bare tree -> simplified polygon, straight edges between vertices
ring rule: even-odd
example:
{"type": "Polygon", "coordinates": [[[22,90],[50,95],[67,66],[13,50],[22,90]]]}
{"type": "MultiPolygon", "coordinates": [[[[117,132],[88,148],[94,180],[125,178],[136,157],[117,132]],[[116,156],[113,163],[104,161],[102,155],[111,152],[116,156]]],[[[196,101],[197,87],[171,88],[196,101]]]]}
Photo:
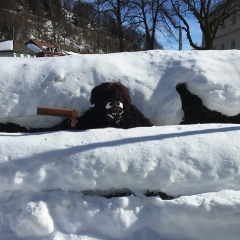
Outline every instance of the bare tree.
{"type": "Polygon", "coordinates": [[[16,39],[16,34],[19,26],[18,21],[19,21],[18,18],[17,6],[14,1],[15,0],[5,1],[1,0],[0,3],[0,34],[2,35],[1,38],[4,39],[16,39]]]}
{"type": "Polygon", "coordinates": [[[37,39],[40,39],[41,37],[41,33],[44,28],[44,22],[42,18],[44,10],[44,7],[42,2],[40,1],[33,1],[35,2],[31,2],[30,6],[29,4],[30,9],[29,10],[33,12],[36,17],[32,23],[33,27],[35,30],[37,34],[37,39]]]}
{"type": "Polygon", "coordinates": [[[71,12],[72,10],[72,6],[73,8],[74,2],[76,0],[61,0],[62,7],[68,11],[71,12]]]}
{"type": "Polygon", "coordinates": [[[131,5],[128,3],[131,1],[123,0],[96,0],[94,1],[95,7],[96,9],[99,14],[102,14],[108,12],[112,17],[115,21],[117,30],[117,34],[119,42],[119,51],[122,52],[125,50],[124,35],[123,27],[127,22],[129,18],[129,13],[131,9],[131,5]]]}
{"type": "MultiPolygon", "coordinates": [[[[136,26],[138,29],[142,29],[145,33],[145,49],[150,50],[154,49],[160,46],[157,41],[156,35],[159,34],[159,36],[166,38],[170,38],[174,37],[169,20],[164,13],[167,12],[167,4],[170,2],[167,0],[133,0],[132,3],[134,7],[131,14],[131,24],[136,26]]],[[[167,16],[170,17],[172,16],[167,16]]]]}
{"type": "Polygon", "coordinates": [[[6,1],[7,0],[0,0],[0,9],[11,9],[12,10],[16,8],[16,5],[14,0],[10,0],[6,1]]]}
{"type": "MultiPolygon", "coordinates": [[[[171,3],[173,11],[179,18],[183,24],[182,29],[185,31],[190,44],[194,49],[199,50],[208,50],[212,49],[214,40],[217,32],[219,28],[224,22],[228,18],[232,15],[240,11],[240,0],[220,0],[222,1],[216,0],[171,0],[171,3]],[[196,19],[199,23],[201,31],[202,31],[203,37],[205,44],[204,46],[199,46],[194,43],[192,37],[191,33],[191,29],[189,25],[189,20],[191,17],[196,19]]],[[[175,23],[177,22],[172,22],[174,27],[177,28],[180,26],[175,23]]]]}
{"type": "Polygon", "coordinates": [[[85,27],[89,24],[87,23],[94,23],[96,18],[96,13],[93,6],[88,2],[84,2],[80,0],[78,0],[74,2],[72,10],[73,16],[73,23],[76,27],[87,28],[85,27]]]}

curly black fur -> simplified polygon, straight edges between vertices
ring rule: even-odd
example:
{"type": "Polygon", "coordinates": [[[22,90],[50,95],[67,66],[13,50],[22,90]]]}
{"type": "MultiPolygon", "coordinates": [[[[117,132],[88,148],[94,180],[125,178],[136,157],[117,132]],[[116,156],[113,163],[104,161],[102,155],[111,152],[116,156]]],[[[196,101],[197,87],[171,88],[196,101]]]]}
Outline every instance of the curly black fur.
{"type": "MultiPolygon", "coordinates": [[[[78,121],[76,125],[75,130],[82,130],[98,128],[102,128],[111,127],[128,129],[128,128],[153,126],[147,118],[132,104],[129,92],[127,88],[122,84],[118,82],[107,82],[99,85],[92,89],[90,102],[95,105],[85,112],[82,116],[77,119],[78,121]],[[110,101],[111,102],[119,102],[123,104],[122,111],[121,115],[118,115],[118,119],[108,119],[106,115],[106,103],[110,101]]],[[[66,120],[61,123],[62,129],[71,129],[69,120],[66,120]]],[[[119,109],[115,110],[119,112],[119,109]]]]}

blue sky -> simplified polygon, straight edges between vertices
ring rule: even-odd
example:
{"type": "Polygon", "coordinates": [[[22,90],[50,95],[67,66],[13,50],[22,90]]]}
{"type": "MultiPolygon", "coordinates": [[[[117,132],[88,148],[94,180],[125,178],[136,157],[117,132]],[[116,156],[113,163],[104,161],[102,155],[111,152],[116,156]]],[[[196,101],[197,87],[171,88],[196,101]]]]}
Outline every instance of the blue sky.
{"type": "MultiPolygon", "coordinates": [[[[202,34],[200,29],[199,24],[196,20],[192,20],[192,18],[189,22],[190,27],[191,31],[191,35],[194,43],[198,43],[198,45],[200,45],[202,41],[202,34]]],[[[178,41],[172,41],[171,43],[167,42],[160,42],[163,44],[164,50],[178,50],[179,48],[179,46],[178,41]]],[[[185,31],[183,31],[182,34],[182,50],[191,50],[192,48],[189,43],[188,39],[187,39],[185,31]]],[[[178,38],[178,33],[177,31],[176,37],[178,38]]]]}

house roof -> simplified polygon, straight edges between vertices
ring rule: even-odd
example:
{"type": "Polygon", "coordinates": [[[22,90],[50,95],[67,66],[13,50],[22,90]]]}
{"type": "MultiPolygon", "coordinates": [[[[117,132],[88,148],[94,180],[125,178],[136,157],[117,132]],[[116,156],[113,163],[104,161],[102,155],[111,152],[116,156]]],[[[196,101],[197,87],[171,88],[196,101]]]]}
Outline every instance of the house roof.
{"type": "Polygon", "coordinates": [[[14,39],[13,48],[13,52],[18,53],[33,55],[36,55],[36,53],[30,49],[26,47],[26,46],[15,40],[14,39]]]}
{"type": "Polygon", "coordinates": [[[34,52],[19,42],[15,40],[10,40],[6,41],[0,42],[0,51],[3,52],[9,52],[9,51],[11,52],[23,54],[35,55],[35,52],[34,52]]]}
{"type": "MultiPolygon", "coordinates": [[[[33,39],[31,40],[30,40],[23,45],[27,45],[31,43],[35,45],[40,49],[41,49],[42,52],[50,54],[48,53],[50,53],[54,54],[54,52],[49,50],[50,49],[57,49],[59,48],[50,42],[44,42],[33,39]]],[[[55,54],[57,54],[58,54],[56,51],[55,54]]]]}

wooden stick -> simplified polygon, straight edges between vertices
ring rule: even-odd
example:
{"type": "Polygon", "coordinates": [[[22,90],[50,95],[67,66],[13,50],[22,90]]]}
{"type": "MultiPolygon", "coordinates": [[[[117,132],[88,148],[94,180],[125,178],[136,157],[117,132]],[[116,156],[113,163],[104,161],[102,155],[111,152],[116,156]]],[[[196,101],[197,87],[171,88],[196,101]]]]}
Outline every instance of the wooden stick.
{"type": "Polygon", "coordinates": [[[63,108],[54,108],[41,106],[37,108],[37,114],[40,115],[47,115],[51,116],[66,117],[76,119],[78,118],[78,110],[67,109],[63,108]]]}

